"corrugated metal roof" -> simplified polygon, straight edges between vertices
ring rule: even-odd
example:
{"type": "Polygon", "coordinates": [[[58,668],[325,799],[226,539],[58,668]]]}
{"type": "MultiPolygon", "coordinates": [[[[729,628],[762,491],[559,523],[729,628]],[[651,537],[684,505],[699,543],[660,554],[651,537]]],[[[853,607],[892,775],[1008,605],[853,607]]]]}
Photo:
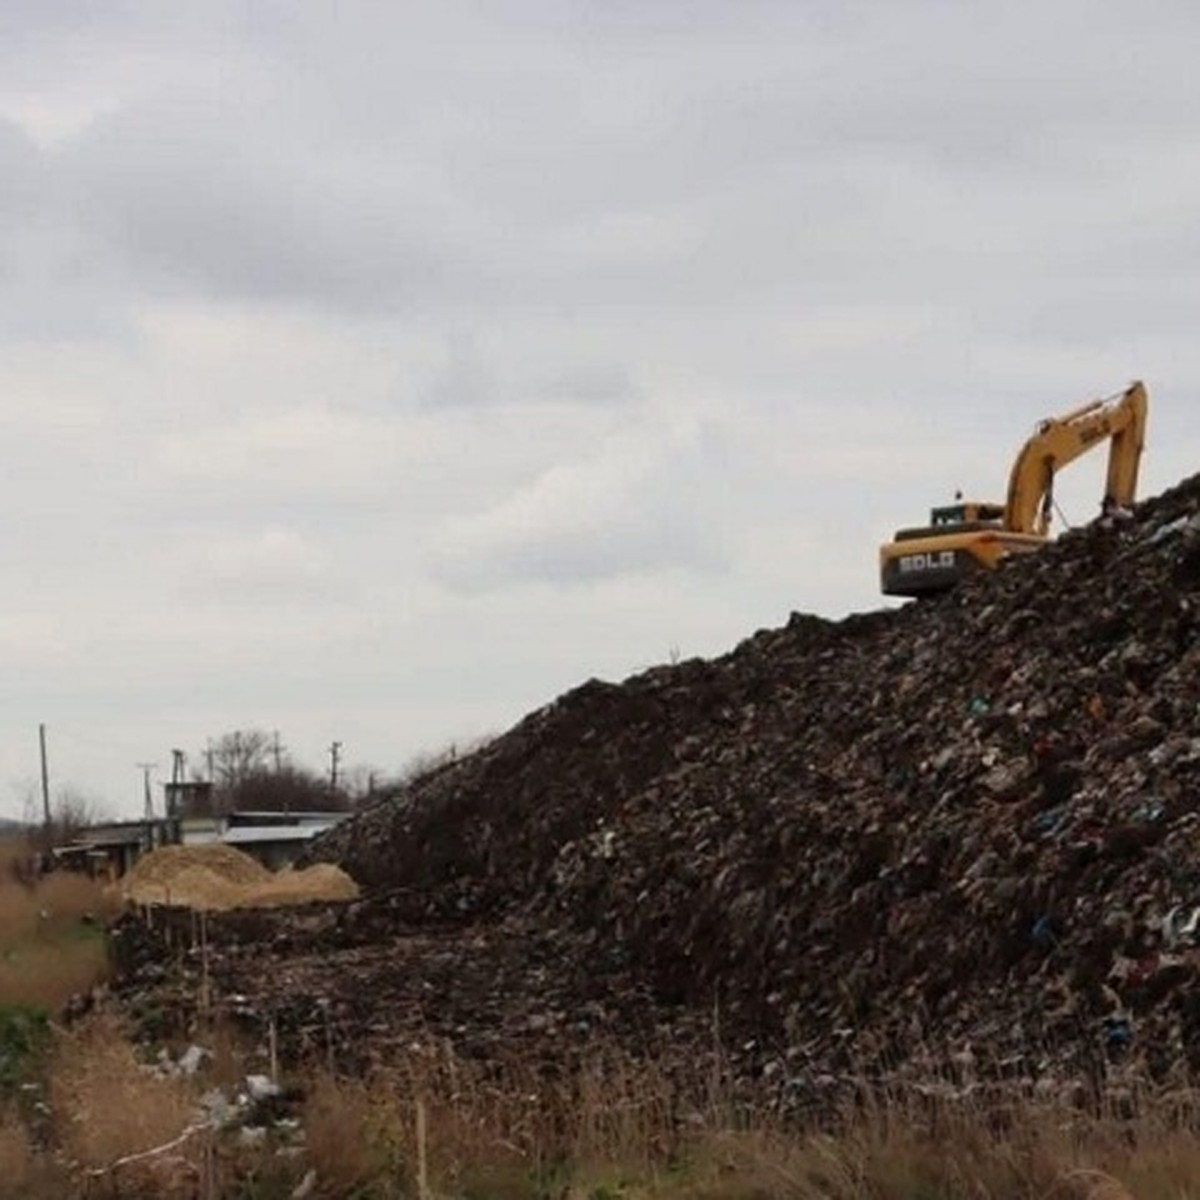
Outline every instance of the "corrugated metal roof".
{"type": "Polygon", "coordinates": [[[259,810],[235,809],[228,814],[229,819],[256,821],[263,824],[287,824],[303,821],[323,821],[333,825],[349,817],[352,813],[336,810],[259,810]]]}
{"type": "Polygon", "coordinates": [[[227,829],[218,840],[228,844],[283,842],[303,841],[310,840],[324,830],[320,826],[235,826],[227,829]]]}

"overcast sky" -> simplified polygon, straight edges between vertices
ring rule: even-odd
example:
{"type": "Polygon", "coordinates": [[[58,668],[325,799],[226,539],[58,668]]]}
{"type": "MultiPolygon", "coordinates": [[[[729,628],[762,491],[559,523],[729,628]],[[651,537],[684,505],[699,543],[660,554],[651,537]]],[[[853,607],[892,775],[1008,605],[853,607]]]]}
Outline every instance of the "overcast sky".
{"type": "MultiPolygon", "coordinates": [[[[1200,12],[1192,2],[654,1],[439,3],[9,0],[0,6],[0,419],[3,423],[0,814],[18,815],[37,772],[37,723],[48,724],[52,785],[78,787],[115,813],[137,813],[143,760],[169,771],[170,751],[240,727],[277,729],[296,763],[322,769],[335,738],[349,763],[393,772],[415,753],[506,726],[591,675],[616,679],[677,654],[714,656],[797,608],[833,616],[878,605],[877,544],[958,488],[1002,500],[1010,460],[1036,420],[1144,377],[1153,398],[1143,490],[1155,492],[1200,468],[1200,12]]],[[[1090,519],[1100,496],[1102,453],[1075,467],[1060,492],[1069,519],[1090,519]]]]}

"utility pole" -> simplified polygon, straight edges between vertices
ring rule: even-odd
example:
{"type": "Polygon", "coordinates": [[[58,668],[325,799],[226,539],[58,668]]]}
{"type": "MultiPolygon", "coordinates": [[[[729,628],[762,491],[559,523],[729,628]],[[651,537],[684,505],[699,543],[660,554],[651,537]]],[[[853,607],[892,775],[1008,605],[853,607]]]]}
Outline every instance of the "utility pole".
{"type": "Polygon", "coordinates": [[[182,749],[175,748],[171,750],[172,758],[171,781],[164,788],[164,816],[168,820],[182,816],[184,787],[186,776],[186,756],[182,749]]]}
{"type": "Polygon", "coordinates": [[[143,772],[144,790],[144,816],[146,820],[152,819],[154,815],[150,777],[151,770],[156,769],[157,763],[140,762],[134,765],[143,772]]]}
{"type": "Polygon", "coordinates": [[[276,774],[281,773],[282,751],[279,732],[275,731],[273,735],[273,744],[272,749],[276,774]]]}
{"type": "Polygon", "coordinates": [[[214,784],[214,752],[211,737],[207,742],[206,753],[208,780],[210,784],[214,784]]]}
{"type": "Polygon", "coordinates": [[[338,784],[338,770],[340,753],[342,745],[341,741],[333,741],[330,746],[331,764],[331,791],[336,793],[338,784]]]}
{"type": "Polygon", "coordinates": [[[51,821],[46,734],[46,725],[42,722],[39,726],[39,735],[41,780],[46,851],[50,850],[51,830],[51,821]]]}

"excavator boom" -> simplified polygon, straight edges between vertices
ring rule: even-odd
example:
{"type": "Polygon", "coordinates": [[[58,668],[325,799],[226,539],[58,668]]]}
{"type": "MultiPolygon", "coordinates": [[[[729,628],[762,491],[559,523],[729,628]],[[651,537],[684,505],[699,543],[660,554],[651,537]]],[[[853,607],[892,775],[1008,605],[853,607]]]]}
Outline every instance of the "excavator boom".
{"type": "Polygon", "coordinates": [[[1015,460],[1010,476],[1004,526],[1014,532],[1048,536],[1051,522],[1054,478],[1059,470],[1108,439],[1110,447],[1104,504],[1126,506],[1134,500],[1144,439],[1148,403],[1145,387],[1137,381],[1116,399],[1091,403],[1059,418],[1042,422],[1034,436],[1027,441],[1015,460]]]}
{"type": "Polygon", "coordinates": [[[901,530],[880,551],[882,590],[887,595],[920,596],[947,590],[972,571],[993,568],[1009,556],[1034,551],[1049,541],[1056,473],[1079,457],[1109,441],[1109,457],[1102,511],[1130,505],[1135,498],[1147,420],[1148,398],[1144,384],[1135,382],[1117,397],[1094,401],[1060,417],[1042,421],[1033,436],[1021,447],[1011,470],[1006,505],[969,502],[933,509],[929,526],[901,530]]]}

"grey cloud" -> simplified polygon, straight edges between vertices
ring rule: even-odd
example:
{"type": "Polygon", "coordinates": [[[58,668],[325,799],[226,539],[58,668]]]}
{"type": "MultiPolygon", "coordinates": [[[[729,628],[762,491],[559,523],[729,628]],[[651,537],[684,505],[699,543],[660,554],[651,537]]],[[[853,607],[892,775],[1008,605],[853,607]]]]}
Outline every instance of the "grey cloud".
{"type": "MultiPolygon", "coordinates": [[[[1120,163],[1148,103],[1186,122],[1196,110],[1177,72],[1157,71],[1147,99],[1144,81],[1112,69],[1124,30],[1073,8],[1055,24],[1084,35],[1072,89],[1060,88],[1057,47],[1027,40],[1020,17],[990,15],[984,23],[936,4],[866,7],[846,17],[767,4],[750,7],[737,39],[716,36],[730,18],[709,8],[691,28],[659,30],[635,56],[628,51],[644,29],[635,12],[597,22],[577,9],[536,46],[519,41],[520,22],[487,26],[496,46],[456,9],[426,31],[453,51],[445,58],[424,53],[406,18],[352,7],[336,26],[301,10],[274,45],[262,31],[263,64],[239,63],[224,86],[161,87],[94,124],[59,155],[55,167],[75,225],[89,234],[92,270],[124,275],[128,288],[168,297],[234,298],[357,314],[682,306],[794,297],[813,303],[870,284],[882,295],[900,295],[923,277],[929,294],[949,304],[967,275],[1010,275],[1031,232],[1044,249],[1045,275],[1062,268],[1072,240],[1087,255],[1101,238],[1119,256],[1147,203],[1124,193],[1120,163]],[[1112,216],[1095,228],[1087,213],[1116,199],[1129,212],[1112,248],[1112,216]],[[1019,43],[1025,51],[996,70],[991,39],[1019,43]],[[1071,129],[1093,120],[1086,151],[1071,129]],[[1095,116],[1112,117],[1096,137],[1095,116]]],[[[1146,42],[1183,65],[1167,38],[1146,42]]],[[[534,8],[524,22],[540,29],[546,15],[534,8]]]]}
{"type": "Polygon", "coordinates": [[[720,573],[729,565],[721,496],[725,482],[716,448],[701,434],[635,427],[577,463],[555,465],[490,509],[444,521],[436,531],[430,566],[438,578],[453,588],[483,591],[524,583],[585,584],[646,572],[720,573]]]}
{"type": "Polygon", "coordinates": [[[722,570],[726,564],[718,548],[713,545],[712,533],[678,513],[665,515],[652,507],[643,512],[575,528],[554,530],[510,545],[449,556],[436,567],[437,577],[454,589],[475,593],[540,584],[577,587],[644,573],[658,575],[675,571],[706,574],[722,570]]]}
{"type": "Polygon", "coordinates": [[[638,392],[629,371],[621,364],[607,360],[574,356],[546,347],[530,358],[512,352],[502,353],[470,332],[457,329],[446,339],[444,360],[421,397],[420,408],[430,411],[502,405],[622,406],[634,400],[638,392]]]}
{"type": "Polygon", "coordinates": [[[36,213],[39,202],[46,192],[43,177],[45,170],[42,156],[25,133],[11,121],[0,118],[0,222],[0,234],[11,237],[17,221],[29,221],[36,213]]]}
{"type": "Polygon", "coordinates": [[[465,260],[453,243],[452,204],[429,174],[400,165],[377,176],[369,166],[298,144],[273,120],[239,112],[238,106],[199,98],[175,108],[145,108],[105,120],[60,164],[74,202],[74,218],[115,265],[127,265],[134,281],[170,296],[189,286],[203,296],[309,303],[348,309],[406,307],[437,291],[448,273],[465,268],[465,260]]]}
{"type": "Polygon", "coordinates": [[[598,362],[581,364],[563,369],[539,382],[533,389],[533,395],[541,400],[588,404],[622,404],[634,399],[638,391],[630,372],[619,364],[598,362]]]}
{"type": "Polygon", "coordinates": [[[10,121],[0,118],[0,342],[69,340],[106,337],[120,339],[129,329],[114,301],[111,278],[92,258],[78,227],[65,212],[62,190],[53,159],[10,121]]]}
{"type": "Polygon", "coordinates": [[[441,371],[433,380],[427,395],[426,406],[436,408],[479,405],[497,397],[498,383],[494,373],[485,362],[475,338],[460,331],[451,335],[447,342],[445,362],[441,371]]]}
{"type": "Polygon", "coordinates": [[[297,530],[278,526],[236,535],[193,540],[180,552],[176,550],[170,576],[177,581],[178,594],[183,601],[241,605],[270,605],[276,612],[288,605],[304,606],[315,598],[334,597],[340,590],[329,570],[329,565],[319,548],[297,530]]]}

